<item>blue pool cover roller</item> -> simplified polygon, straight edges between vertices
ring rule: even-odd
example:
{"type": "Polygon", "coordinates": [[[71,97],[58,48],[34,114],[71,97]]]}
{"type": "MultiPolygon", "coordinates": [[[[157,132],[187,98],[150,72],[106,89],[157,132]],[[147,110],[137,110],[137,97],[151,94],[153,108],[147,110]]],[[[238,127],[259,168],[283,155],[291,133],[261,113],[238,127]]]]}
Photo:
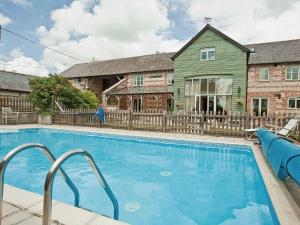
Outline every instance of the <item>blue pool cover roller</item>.
{"type": "Polygon", "coordinates": [[[292,177],[300,186],[300,147],[290,142],[282,137],[277,135],[270,131],[261,128],[257,132],[260,144],[261,144],[263,152],[265,156],[272,168],[276,176],[280,179],[284,179],[288,176],[292,177]]]}

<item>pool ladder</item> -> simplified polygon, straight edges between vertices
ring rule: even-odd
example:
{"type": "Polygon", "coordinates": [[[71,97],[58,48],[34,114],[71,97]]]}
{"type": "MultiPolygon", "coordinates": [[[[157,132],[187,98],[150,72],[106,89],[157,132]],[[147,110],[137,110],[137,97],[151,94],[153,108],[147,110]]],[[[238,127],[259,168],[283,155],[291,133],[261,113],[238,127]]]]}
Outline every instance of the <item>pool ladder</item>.
{"type": "Polygon", "coordinates": [[[76,155],[83,156],[88,162],[88,163],[96,175],[101,185],[110,199],[113,205],[114,209],[114,214],[113,218],[118,220],[119,214],[119,209],[118,202],[98,167],[95,162],[92,156],[87,151],[79,149],[74,149],[67,152],[61,155],[57,160],[51,152],[46,146],[40,144],[32,143],[24,144],[17,147],[10,151],[3,159],[0,163],[0,225],[1,225],[2,217],[3,194],[4,184],[4,179],[5,171],[7,166],[14,156],[15,156],[19,153],[32,148],[38,149],[44,153],[51,163],[52,165],[47,174],[44,185],[43,217],[43,225],[51,225],[52,201],[53,183],[56,173],[59,171],[67,184],[73,192],[75,197],[74,204],[75,207],[79,207],[79,201],[80,197],[78,189],[76,187],[69,177],[65,172],[61,166],[68,159],[76,155]]]}

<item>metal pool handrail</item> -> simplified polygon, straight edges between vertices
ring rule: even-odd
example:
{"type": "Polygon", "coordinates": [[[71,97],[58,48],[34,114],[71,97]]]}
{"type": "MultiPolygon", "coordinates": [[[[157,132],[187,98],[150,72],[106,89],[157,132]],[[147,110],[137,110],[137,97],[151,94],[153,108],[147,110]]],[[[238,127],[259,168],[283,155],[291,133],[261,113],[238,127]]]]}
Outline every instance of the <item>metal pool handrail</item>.
{"type": "MultiPolygon", "coordinates": [[[[15,156],[19,153],[27,149],[34,148],[36,148],[42,151],[47,157],[52,164],[57,160],[54,156],[46,146],[40,144],[34,143],[27,143],[29,144],[24,144],[17,147],[10,151],[3,159],[0,163],[0,225],[1,225],[2,215],[3,196],[4,184],[4,179],[5,171],[7,166],[14,156],[15,156]]],[[[74,193],[75,197],[75,198],[74,204],[77,208],[79,204],[79,192],[75,185],[74,184],[62,168],[59,168],[61,174],[63,178],[74,193]]]]}
{"type": "Polygon", "coordinates": [[[51,225],[52,201],[53,181],[58,169],[61,168],[62,164],[68,159],[73,156],[77,155],[81,155],[82,156],[87,160],[93,171],[96,175],[99,181],[112,202],[114,209],[114,216],[113,218],[117,220],[119,216],[119,209],[118,202],[102,174],[100,170],[96,164],[92,156],[87,151],[79,149],[75,149],[67,152],[60,156],[51,167],[47,175],[44,186],[44,192],[43,215],[43,225],[51,225]]]}

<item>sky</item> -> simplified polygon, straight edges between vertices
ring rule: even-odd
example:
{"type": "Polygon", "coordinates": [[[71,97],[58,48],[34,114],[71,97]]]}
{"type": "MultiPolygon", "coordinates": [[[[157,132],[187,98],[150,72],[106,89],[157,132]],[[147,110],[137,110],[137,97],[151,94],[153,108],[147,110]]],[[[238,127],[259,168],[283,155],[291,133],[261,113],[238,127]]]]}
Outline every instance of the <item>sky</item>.
{"type": "Polygon", "coordinates": [[[42,48],[34,44],[2,30],[0,44],[0,69],[41,76],[45,76],[50,73],[58,73],[78,63],[148,54],[153,54],[157,52],[164,52],[177,51],[206,25],[204,21],[205,16],[212,18],[210,24],[242,44],[247,44],[294,39],[300,39],[300,0],[169,0],[21,0],[0,0],[0,24],[4,28],[15,32],[30,39],[73,57],[71,58],[48,49],[42,48]]]}

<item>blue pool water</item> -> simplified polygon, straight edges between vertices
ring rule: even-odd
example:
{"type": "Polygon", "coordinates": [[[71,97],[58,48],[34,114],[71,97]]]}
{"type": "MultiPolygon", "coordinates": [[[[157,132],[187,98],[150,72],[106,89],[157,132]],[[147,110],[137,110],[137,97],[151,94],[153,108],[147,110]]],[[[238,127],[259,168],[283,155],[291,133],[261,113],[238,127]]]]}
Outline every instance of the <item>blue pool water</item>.
{"type": "MultiPolygon", "coordinates": [[[[48,146],[57,158],[66,151],[75,148],[81,148],[87,150],[92,154],[119,202],[120,210],[120,220],[136,225],[193,225],[197,224],[212,225],[218,224],[229,225],[272,225],[278,223],[252,152],[250,148],[244,146],[215,144],[140,138],[55,130],[49,129],[25,129],[15,133],[0,133],[0,155],[1,159],[11,149],[23,143],[36,142],[48,146]]],[[[84,159],[76,156],[65,163],[64,168],[80,191],[81,197],[80,206],[112,217],[113,208],[111,203],[84,159]]],[[[5,182],[14,186],[38,193],[43,194],[43,183],[50,164],[40,151],[28,150],[16,156],[7,168],[5,182]]],[[[74,196],[72,192],[58,175],[54,183],[54,198],[58,200],[72,204],[74,196]]]]}

